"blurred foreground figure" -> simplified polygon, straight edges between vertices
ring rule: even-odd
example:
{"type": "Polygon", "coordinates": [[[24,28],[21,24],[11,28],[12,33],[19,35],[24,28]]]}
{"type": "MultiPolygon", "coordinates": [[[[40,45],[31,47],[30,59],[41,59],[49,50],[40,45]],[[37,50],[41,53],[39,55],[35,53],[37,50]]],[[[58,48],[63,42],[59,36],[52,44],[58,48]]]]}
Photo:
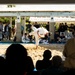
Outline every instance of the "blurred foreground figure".
{"type": "Polygon", "coordinates": [[[39,71],[46,69],[51,66],[52,66],[52,61],[51,60],[52,54],[50,50],[45,50],[43,54],[43,59],[41,60],[37,60],[36,65],[36,69],[39,71]]]}
{"type": "Polygon", "coordinates": [[[44,36],[47,35],[49,32],[43,27],[37,28],[32,25],[32,27],[31,27],[33,31],[29,33],[29,35],[33,35],[35,37],[36,47],[37,48],[39,44],[40,38],[46,37],[44,36]]]}
{"type": "Polygon", "coordinates": [[[6,75],[26,75],[28,73],[32,72],[34,68],[33,62],[31,57],[29,55],[28,57],[27,49],[23,46],[20,44],[11,44],[7,49],[5,54],[6,58],[5,57],[6,67],[6,75]]]}
{"type": "Polygon", "coordinates": [[[75,69],[75,29],[73,33],[73,38],[69,39],[65,45],[64,47],[63,54],[65,56],[64,67],[70,69],[75,69]]]}

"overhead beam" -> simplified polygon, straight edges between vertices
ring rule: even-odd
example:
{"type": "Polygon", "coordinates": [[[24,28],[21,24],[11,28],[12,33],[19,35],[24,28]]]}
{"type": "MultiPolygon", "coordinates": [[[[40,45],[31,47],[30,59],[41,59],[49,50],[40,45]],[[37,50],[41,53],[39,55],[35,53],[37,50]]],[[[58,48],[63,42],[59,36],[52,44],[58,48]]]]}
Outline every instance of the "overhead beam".
{"type": "Polygon", "coordinates": [[[24,16],[28,16],[39,17],[37,16],[41,17],[40,16],[50,17],[50,16],[54,17],[54,16],[58,17],[62,16],[60,17],[71,16],[75,16],[75,12],[50,12],[46,11],[48,12],[44,12],[38,11],[40,12],[36,11],[38,12],[34,11],[32,12],[26,11],[28,12],[0,12],[0,16],[18,16],[16,15],[24,16]]]}

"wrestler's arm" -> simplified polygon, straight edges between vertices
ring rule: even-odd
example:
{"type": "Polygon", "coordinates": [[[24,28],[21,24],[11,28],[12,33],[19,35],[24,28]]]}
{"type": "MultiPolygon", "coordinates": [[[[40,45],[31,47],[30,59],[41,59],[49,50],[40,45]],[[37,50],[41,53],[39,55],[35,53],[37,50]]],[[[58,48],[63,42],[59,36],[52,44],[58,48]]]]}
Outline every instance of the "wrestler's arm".
{"type": "Polygon", "coordinates": [[[41,36],[39,35],[39,31],[38,29],[37,34],[40,38],[41,36]]]}

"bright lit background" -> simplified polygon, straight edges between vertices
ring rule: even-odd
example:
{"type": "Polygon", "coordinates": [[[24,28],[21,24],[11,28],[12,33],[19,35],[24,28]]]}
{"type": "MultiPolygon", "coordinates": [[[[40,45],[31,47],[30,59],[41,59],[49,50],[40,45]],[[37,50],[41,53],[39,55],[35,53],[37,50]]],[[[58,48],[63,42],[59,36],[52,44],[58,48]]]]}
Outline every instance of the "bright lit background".
{"type": "Polygon", "coordinates": [[[11,8],[12,7],[8,8],[7,5],[9,4],[0,4],[0,11],[75,11],[75,4],[14,4],[15,6],[11,8]]]}

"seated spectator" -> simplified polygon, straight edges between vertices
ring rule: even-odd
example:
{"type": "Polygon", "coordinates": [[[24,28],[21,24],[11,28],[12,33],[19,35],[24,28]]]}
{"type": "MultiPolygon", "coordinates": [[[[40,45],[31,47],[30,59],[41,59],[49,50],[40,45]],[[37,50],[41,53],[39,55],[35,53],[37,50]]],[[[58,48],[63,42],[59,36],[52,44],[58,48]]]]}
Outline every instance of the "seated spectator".
{"type": "Polygon", "coordinates": [[[22,42],[25,43],[29,42],[30,41],[28,37],[27,38],[27,33],[23,34],[22,38],[22,42]]]}
{"type": "Polygon", "coordinates": [[[41,75],[59,75],[63,73],[64,71],[62,64],[62,58],[60,56],[56,55],[57,56],[53,56],[52,61],[52,66],[46,69],[41,71],[41,75]]]}
{"type": "Polygon", "coordinates": [[[55,42],[58,42],[59,39],[58,39],[60,36],[58,31],[56,31],[54,35],[54,38],[55,42]]]}
{"type": "Polygon", "coordinates": [[[33,71],[34,67],[33,62],[31,58],[31,56],[30,58],[27,54],[27,49],[20,44],[11,44],[7,49],[5,54],[6,58],[5,57],[6,63],[6,74],[8,75],[12,74],[13,75],[26,75],[26,73],[31,72],[33,71]]]}
{"type": "Polygon", "coordinates": [[[46,34],[43,40],[44,45],[45,44],[49,44],[50,42],[50,34],[52,33],[47,33],[49,34],[46,34]]]}
{"type": "Polygon", "coordinates": [[[65,33],[63,32],[61,32],[61,35],[57,37],[57,43],[65,43],[66,41],[65,33]]]}
{"type": "Polygon", "coordinates": [[[67,40],[73,38],[72,32],[67,32],[66,37],[67,40]]]}
{"type": "Polygon", "coordinates": [[[61,34],[60,38],[62,43],[65,42],[66,42],[66,38],[64,33],[61,33],[61,34]]]}
{"type": "Polygon", "coordinates": [[[45,50],[43,54],[43,60],[38,60],[36,63],[36,68],[38,71],[41,70],[45,69],[52,65],[52,64],[50,59],[52,55],[50,50],[45,50]]]}

